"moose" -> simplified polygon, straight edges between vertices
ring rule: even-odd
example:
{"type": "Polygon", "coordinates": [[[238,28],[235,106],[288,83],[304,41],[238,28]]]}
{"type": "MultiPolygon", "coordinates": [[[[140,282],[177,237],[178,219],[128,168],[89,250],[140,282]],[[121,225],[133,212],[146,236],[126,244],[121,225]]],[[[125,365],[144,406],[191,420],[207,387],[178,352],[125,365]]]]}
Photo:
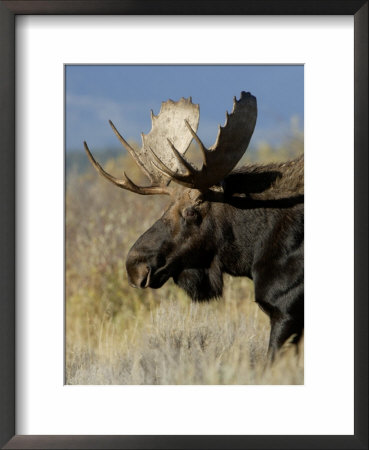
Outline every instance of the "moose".
{"type": "Polygon", "coordinates": [[[199,119],[199,105],[193,104],[191,98],[163,102],[158,116],[151,112],[152,128],[148,134],[142,134],[142,149],[134,149],[119,133],[111,121],[108,121],[117,137],[150,181],[149,186],[138,186],[124,173],[121,180],[106,172],[94,158],[85,141],[84,147],[93,166],[105,178],[119,187],[141,195],[170,195],[171,203],[160,219],[139,238],[129,251],[126,261],[126,269],[130,285],[134,287],[159,289],[170,278],[195,301],[208,301],[222,296],[224,274],[250,277],[254,281],[255,301],[269,317],[271,326],[268,354],[271,361],[288,338],[298,344],[304,325],[304,156],[284,163],[256,164],[235,168],[248,147],[256,124],[257,112],[256,98],[248,92],[242,92],[239,101],[234,97],[232,113],[227,112],[224,126],[219,126],[215,144],[207,149],[197,134],[199,119]],[[202,153],[202,167],[198,167],[184,156],[193,139],[202,153]]]}

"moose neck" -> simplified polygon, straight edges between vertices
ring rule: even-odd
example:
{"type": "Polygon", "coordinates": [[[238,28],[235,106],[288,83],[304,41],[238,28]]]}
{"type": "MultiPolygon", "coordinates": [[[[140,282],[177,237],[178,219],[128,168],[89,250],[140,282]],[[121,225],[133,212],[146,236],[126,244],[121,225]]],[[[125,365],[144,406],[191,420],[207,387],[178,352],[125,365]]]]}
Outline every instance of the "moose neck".
{"type": "Polygon", "coordinates": [[[281,220],[293,221],[298,219],[303,204],[299,200],[286,202],[274,201],[276,202],[267,202],[248,200],[244,198],[234,198],[222,203],[214,203],[213,207],[219,224],[220,236],[218,236],[219,248],[217,255],[221,263],[222,271],[234,276],[245,276],[253,278],[253,268],[258,261],[262,258],[263,250],[267,245],[275,239],[281,220]]]}

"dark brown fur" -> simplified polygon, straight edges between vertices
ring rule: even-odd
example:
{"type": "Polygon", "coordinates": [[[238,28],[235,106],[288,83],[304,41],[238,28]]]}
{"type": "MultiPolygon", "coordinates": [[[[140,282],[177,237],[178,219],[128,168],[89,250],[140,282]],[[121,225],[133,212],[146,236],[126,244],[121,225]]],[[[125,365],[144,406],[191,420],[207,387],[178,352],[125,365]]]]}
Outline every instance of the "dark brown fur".
{"type": "Polygon", "coordinates": [[[295,335],[296,342],[302,334],[304,321],[304,224],[303,157],[287,163],[262,166],[247,166],[230,174],[223,182],[223,190],[211,189],[204,192],[179,187],[173,201],[161,218],[137,240],[128,255],[126,264],[129,280],[133,286],[159,288],[171,277],[194,301],[205,301],[221,296],[223,287],[223,272],[235,276],[247,276],[254,280],[256,301],[270,317],[271,327],[269,353],[272,359],[276,352],[291,335],[295,335]]]}
{"type": "Polygon", "coordinates": [[[230,192],[232,195],[237,194],[244,194],[253,199],[258,200],[269,200],[284,199],[304,195],[304,155],[294,160],[281,163],[275,163],[264,165],[246,165],[232,172],[225,180],[225,190],[230,192]]]}

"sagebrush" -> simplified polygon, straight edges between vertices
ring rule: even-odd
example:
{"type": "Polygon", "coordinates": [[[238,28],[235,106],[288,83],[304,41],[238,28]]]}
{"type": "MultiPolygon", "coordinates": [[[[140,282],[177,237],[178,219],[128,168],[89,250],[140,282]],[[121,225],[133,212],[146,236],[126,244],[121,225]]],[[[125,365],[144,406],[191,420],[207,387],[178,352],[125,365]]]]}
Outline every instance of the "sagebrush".
{"type": "MultiPolygon", "coordinates": [[[[273,366],[267,366],[265,357],[269,332],[269,320],[253,300],[253,282],[245,278],[226,277],[224,295],[221,300],[200,304],[193,303],[171,281],[158,290],[138,290],[129,286],[125,271],[125,258],[130,246],[161,215],[167,200],[159,196],[149,197],[140,196],[114,188],[103,180],[90,168],[76,169],[69,161],[66,191],[66,359],[65,376],[67,384],[303,384],[303,343],[298,354],[288,344],[273,366]]],[[[283,148],[273,149],[266,145],[260,146],[254,159],[267,161],[295,156],[302,152],[302,135],[295,132],[283,148]]],[[[108,160],[104,166],[109,172],[118,174],[124,169],[135,180],[140,181],[141,174],[129,158],[122,156],[108,160]]]]}

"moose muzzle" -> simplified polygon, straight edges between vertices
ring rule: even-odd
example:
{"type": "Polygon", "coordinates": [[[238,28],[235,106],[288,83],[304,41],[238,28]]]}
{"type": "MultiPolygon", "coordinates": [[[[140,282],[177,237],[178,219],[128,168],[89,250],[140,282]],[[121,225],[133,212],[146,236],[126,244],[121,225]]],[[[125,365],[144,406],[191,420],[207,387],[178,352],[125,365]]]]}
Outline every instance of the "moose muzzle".
{"type": "Polygon", "coordinates": [[[152,269],[148,264],[144,263],[131,263],[128,257],[126,265],[127,273],[129,282],[132,287],[141,288],[146,288],[149,286],[152,269]]]}

